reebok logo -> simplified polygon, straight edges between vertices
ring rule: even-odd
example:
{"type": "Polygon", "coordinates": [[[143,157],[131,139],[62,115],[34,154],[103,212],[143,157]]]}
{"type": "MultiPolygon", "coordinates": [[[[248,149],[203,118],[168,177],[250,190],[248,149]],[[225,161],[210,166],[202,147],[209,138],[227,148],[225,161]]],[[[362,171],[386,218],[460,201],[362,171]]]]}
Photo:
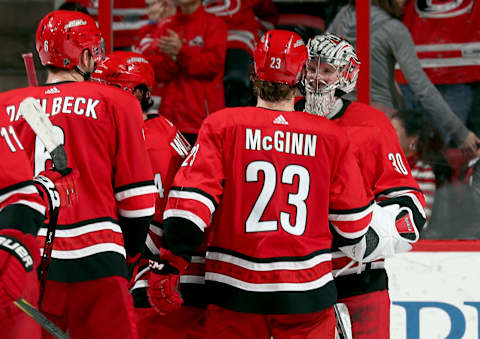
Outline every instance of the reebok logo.
{"type": "Polygon", "coordinates": [[[60,93],[60,89],[59,91],[55,86],[45,91],[45,94],[56,94],[60,93]]]}
{"type": "Polygon", "coordinates": [[[276,124],[288,125],[288,121],[283,117],[284,116],[280,114],[278,117],[273,120],[273,123],[276,124]]]}

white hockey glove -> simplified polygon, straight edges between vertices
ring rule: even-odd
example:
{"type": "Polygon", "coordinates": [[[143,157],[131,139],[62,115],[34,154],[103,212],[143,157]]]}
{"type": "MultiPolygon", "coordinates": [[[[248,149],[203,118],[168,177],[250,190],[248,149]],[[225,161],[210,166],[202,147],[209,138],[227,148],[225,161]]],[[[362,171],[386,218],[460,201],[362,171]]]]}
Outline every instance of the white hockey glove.
{"type": "Polygon", "coordinates": [[[348,256],[356,261],[363,262],[370,262],[378,259],[391,257],[396,254],[406,252],[410,250],[412,246],[409,244],[418,241],[419,234],[413,222],[413,217],[409,209],[405,208],[400,208],[398,204],[382,207],[378,205],[374,205],[373,210],[372,220],[368,231],[359,243],[354,245],[341,247],[340,250],[348,256]]]}

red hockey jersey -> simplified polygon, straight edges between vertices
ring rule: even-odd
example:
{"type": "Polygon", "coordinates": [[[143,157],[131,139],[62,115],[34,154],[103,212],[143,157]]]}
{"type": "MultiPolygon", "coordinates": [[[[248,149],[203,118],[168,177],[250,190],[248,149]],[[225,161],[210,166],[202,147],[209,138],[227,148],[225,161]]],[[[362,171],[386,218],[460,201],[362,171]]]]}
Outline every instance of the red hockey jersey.
{"type": "Polygon", "coordinates": [[[205,10],[209,13],[216,15],[224,20],[228,28],[227,48],[239,48],[244,50],[253,56],[254,47],[263,34],[263,32],[273,28],[278,23],[278,13],[272,0],[203,0],[205,10]],[[261,20],[265,21],[271,27],[265,28],[261,20]]]}
{"type": "Polygon", "coordinates": [[[304,313],[317,311],[330,306],[337,300],[331,272],[331,253],[332,231],[345,242],[359,241],[366,231],[371,218],[371,193],[364,185],[349,143],[340,128],[328,120],[300,112],[279,111],[253,107],[223,109],[208,117],[203,123],[197,142],[175,177],[164,215],[165,245],[175,253],[184,254],[179,248],[188,248],[190,242],[189,235],[197,236],[211,226],[208,242],[205,281],[212,291],[208,296],[209,302],[237,311],[255,313],[304,313]],[[173,239],[184,239],[181,245],[173,239]]]}
{"type": "MultiPolygon", "coordinates": [[[[6,104],[6,94],[0,94],[0,109],[2,113],[0,116],[0,152],[2,159],[0,166],[0,229],[7,228],[13,228],[21,230],[25,233],[37,233],[39,226],[37,223],[32,223],[33,220],[43,221],[46,211],[46,207],[33,183],[33,173],[29,159],[19,138],[19,135],[9,119],[9,111],[6,104]],[[26,216],[22,219],[12,220],[9,218],[3,219],[1,216],[7,206],[14,206],[19,207],[23,205],[31,216],[26,216]],[[28,221],[28,225],[24,224],[28,221]]],[[[22,213],[18,213],[19,218],[22,213]]]]}
{"type": "MultiPolygon", "coordinates": [[[[18,135],[33,165],[35,173],[42,171],[50,160],[50,156],[42,143],[19,115],[18,110],[19,103],[28,95],[37,99],[50,117],[56,131],[65,143],[69,166],[78,170],[80,176],[77,187],[80,201],[75,207],[60,211],[49,274],[49,278],[56,281],[71,282],[83,281],[113,275],[126,275],[124,242],[121,229],[118,222],[119,216],[130,219],[137,219],[152,216],[154,211],[154,194],[156,190],[153,181],[153,176],[142,133],[143,120],[138,100],[132,95],[122,90],[101,84],[86,82],[64,82],[37,87],[20,89],[7,92],[2,101],[11,122],[15,124],[18,135]]],[[[41,228],[38,239],[42,248],[45,240],[46,229],[41,228]]]]}
{"type": "MultiPolygon", "coordinates": [[[[417,54],[425,72],[434,84],[456,84],[472,82],[480,81],[480,66],[478,62],[480,55],[479,45],[480,41],[480,1],[476,0],[458,1],[446,1],[442,4],[420,0],[408,0],[404,8],[403,23],[408,27],[416,47],[417,54]]],[[[396,78],[399,83],[407,83],[401,71],[397,69],[396,78]]]]}
{"type": "MultiPolygon", "coordinates": [[[[402,150],[395,130],[384,113],[370,106],[361,103],[345,100],[342,110],[331,120],[340,126],[346,133],[353,146],[354,153],[357,159],[366,184],[374,193],[376,202],[380,205],[398,204],[411,210],[417,228],[420,232],[425,222],[425,199],[415,179],[412,175],[406,158],[402,150]]],[[[383,260],[379,260],[372,263],[363,263],[360,268],[357,263],[350,268],[341,272],[340,277],[335,279],[340,298],[369,292],[377,290],[383,290],[387,288],[387,279],[383,260]]],[[[352,261],[339,251],[333,254],[333,269],[334,275],[352,261]]]]}
{"type": "Polygon", "coordinates": [[[226,49],[226,27],[222,20],[204,11],[201,5],[195,12],[189,15],[184,15],[178,9],[176,15],[166,19],[159,24],[157,36],[167,36],[170,29],[176,32],[185,41],[180,49],[176,63],[165,53],[150,52],[145,50],[145,54],[154,68],[156,81],[160,83],[165,82],[159,113],[165,116],[182,132],[196,134],[204,118],[225,106],[224,98],[223,79],[226,49]]]}
{"type": "MultiPolygon", "coordinates": [[[[178,169],[190,150],[190,146],[183,136],[172,123],[160,115],[159,117],[147,120],[144,127],[146,144],[154,174],[155,182],[158,192],[155,204],[155,214],[146,239],[147,255],[159,255],[163,232],[163,214],[171,184],[178,169]]],[[[186,305],[200,305],[201,293],[198,289],[204,285],[205,261],[205,254],[204,250],[191,257],[192,261],[185,272],[180,278],[182,295],[186,305]]],[[[148,259],[142,258],[135,269],[130,289],[134,298],[136,307],[149,307],[146,290],[149,276],[148,259]]]]}

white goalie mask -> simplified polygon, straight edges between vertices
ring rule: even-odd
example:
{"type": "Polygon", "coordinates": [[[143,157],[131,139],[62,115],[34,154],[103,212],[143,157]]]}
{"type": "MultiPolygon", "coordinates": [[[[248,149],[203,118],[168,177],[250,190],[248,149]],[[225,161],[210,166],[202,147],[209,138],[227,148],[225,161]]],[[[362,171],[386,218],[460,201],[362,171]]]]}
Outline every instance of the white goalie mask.
{"type": "Polygon", "coordinates": [[[306,94],[306,100],[305,111],[314,114],[324,116],[329,118],[335,114],[335,109],[336,101],[335,94],[338,89],[342,95],[350,92],[355,88],[360,65],[354,48],[349,42],[331,33],[327,33],[317,36],[310,40],[307,45],[309,56],[307,64],[307,72],[304,78],[304,83],[306,94]]]}

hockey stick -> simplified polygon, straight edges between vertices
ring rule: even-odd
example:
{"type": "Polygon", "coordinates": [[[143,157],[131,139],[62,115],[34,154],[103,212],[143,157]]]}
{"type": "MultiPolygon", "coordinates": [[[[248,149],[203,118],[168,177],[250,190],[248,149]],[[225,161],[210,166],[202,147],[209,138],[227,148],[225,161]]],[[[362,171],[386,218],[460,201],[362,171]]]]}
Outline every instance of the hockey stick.
{"type": "Polygon", "coordinates": [[[55,132],[53,126],[42,107],[37,100],[31,97],[27,97],[20,103],[19,110],[26,121],[43,143],[50,154],[55,168],[60,173],[64,172],[67,168],[67,159],[65,150],[61,141],[57,134],[55,132]]]}
{"type": "Polygon", "coordinates": [[[339,339],[353,339],[350,317],[348,309],[346,305],[342,303],[334,303],[334,309],[336,321],[336,327],[339,339]]]}
{"type": "Polygon", "coordinates": [[[34,320],[53,336],[58,339],[70,339],[69,335],[65,333],[39,311],[35,307],[29,303],[23,298],[21,298],[13,303],[20,309],[34,320]]]}
{"type": "Polygon", "coordinates": [[[38,81],[34,64],[33,57],[32,53],[25,53],[21,55],[24,61],[27,77],[29,87],[30,86],[38,86],[38,81]]]}
{"type": "MultiPolygon", "coordinates": [[[[64,147],[54,130],[52,125],[45,112],[38,102],[38,101],[31,97],[26,97],[20,104],[19,109],[21,114],[29,125],[44,144],[48,152],[50,153],[55,170],[61,173],[67,171],[67,157],[64,147]]],[[[50,221],[48,225],[43,254],[39,268],[40,282],[40,291],[39,304],[41,304],[48,275],[48,270],[51,259],[56,226],[58,218],[58,208],[54,208],[50,204],[50,221]]]]}

